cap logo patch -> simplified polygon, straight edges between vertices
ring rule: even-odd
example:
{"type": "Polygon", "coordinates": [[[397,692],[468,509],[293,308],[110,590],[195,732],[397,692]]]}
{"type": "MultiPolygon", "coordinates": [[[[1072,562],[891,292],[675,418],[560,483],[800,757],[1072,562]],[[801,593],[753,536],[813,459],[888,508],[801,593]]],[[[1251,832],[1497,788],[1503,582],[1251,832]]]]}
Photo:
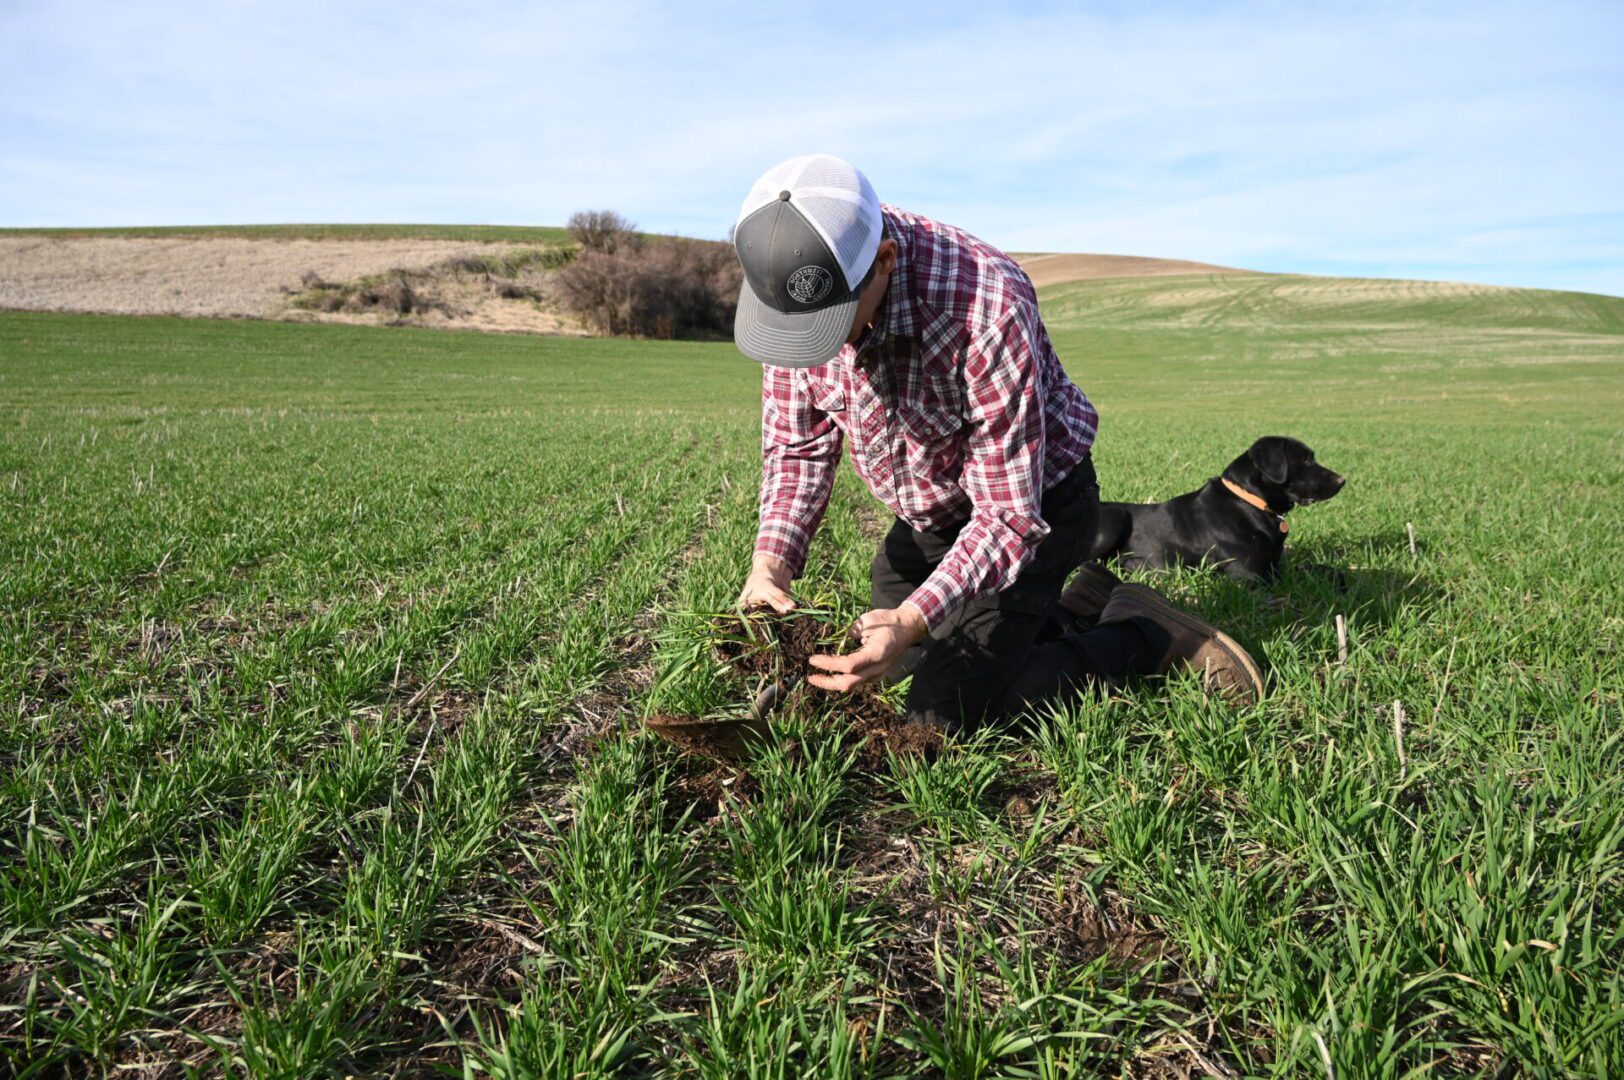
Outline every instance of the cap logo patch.
{"type": "Polygon", "coordinates": [[[796,301],[807,305],[814,304],[825,298],[833,288],[833,276],[826,268],[816,265],[806,265],[791,273],[787,280],[787,291],[796,301]]]}

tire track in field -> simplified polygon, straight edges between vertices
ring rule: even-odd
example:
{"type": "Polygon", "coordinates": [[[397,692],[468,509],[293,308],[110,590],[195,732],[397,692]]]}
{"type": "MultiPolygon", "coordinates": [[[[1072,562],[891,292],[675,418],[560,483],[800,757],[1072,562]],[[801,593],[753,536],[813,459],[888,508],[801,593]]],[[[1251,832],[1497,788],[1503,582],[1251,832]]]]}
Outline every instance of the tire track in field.
{"type": "Polygon", "coordinates": [[[1231,279],[1225,283],[1230,286],[1226,294],[1199,320],[1201,325],[1211,327],[1222,325],[1245,326],[1255,325],[1260,322],[1260,311],[1278,299],[1278,283],[1267,279],[1252,281],[1231,279]]]}

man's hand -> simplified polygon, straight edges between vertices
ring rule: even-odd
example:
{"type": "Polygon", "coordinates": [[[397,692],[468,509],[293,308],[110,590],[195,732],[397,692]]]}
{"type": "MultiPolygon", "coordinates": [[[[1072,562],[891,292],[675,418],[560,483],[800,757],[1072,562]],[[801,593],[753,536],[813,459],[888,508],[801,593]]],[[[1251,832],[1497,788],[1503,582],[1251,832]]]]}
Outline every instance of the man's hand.
{"type": "Polygon", "coordinates": [[[843,655],[814,655],[807,660],[811,666],[833,674],[808,676],[807,682],[824,691],[847,692],[883,676],[906,650],[926,636],[927,628],[922,614],[910,604],[905,603],[898,608],[874,610],[863,615],[852,625],[851,633],[862,643],[856,651],[843,655]]]}
{"type": "Polygon", "coordinates": [[[738,598],[737,606],[744,611],[765,607],[781,614],[795,610],[796,604],[788,591],[792,577],[789,566],[776,557],[757,552],[753,557],[751,571],[738,598]]]}

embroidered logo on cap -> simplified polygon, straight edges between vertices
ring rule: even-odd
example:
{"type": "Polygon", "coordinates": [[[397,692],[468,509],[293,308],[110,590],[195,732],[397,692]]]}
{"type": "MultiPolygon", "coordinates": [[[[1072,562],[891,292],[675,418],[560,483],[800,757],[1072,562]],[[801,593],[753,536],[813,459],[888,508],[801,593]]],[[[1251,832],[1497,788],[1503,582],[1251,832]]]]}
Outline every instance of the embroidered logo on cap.
{"type": "Polygon", "coordinates": [[[832,274],[826,269],[817,265],[808,265],[795,270],[789,277],[786,284],[789,294],[800,303],[808,305],[817,303],[828,295],[834,285],[832,274]]]}

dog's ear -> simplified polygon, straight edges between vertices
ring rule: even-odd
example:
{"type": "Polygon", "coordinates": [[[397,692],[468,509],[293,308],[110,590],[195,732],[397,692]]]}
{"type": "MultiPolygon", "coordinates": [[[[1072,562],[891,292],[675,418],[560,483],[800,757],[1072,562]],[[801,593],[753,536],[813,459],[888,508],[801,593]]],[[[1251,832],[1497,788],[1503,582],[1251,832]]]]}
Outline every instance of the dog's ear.
{"type": "Polygon", "coordinates": [[[1272,437],[1266,437],[1256,441],[1248,451],[1248,455],[1259,470],[1264,480],[1273,485],[1285,484],[1289,474],[1289,460],[1283,440],[1272,437]]]}

